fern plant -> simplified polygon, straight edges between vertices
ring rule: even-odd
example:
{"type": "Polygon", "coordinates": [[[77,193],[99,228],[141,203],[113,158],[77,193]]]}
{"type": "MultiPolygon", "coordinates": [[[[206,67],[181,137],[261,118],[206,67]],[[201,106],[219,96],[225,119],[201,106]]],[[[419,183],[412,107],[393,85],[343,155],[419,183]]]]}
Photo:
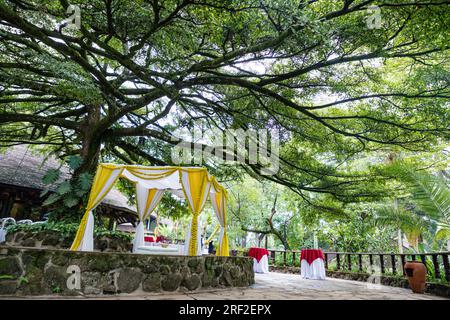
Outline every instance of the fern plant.
{"type": "MultiPolygon", "coordinates": [[[[61,168],[57,169],[51,169],[46,172],[42,179],[43,183],[47,185],[46,189],[41,192],[41,197],[45,197],[43,204],[43,206],[53,208],[49,218],[59,220],[63,218],[69,218],[77,215],[79,206],[87,195],[90,189],[92,181],[92,175],[86,172],[79,175],[79,176],[64,180],[58,183],[61,175],[61,168]],[[56,186],[53,192],[51,192],[50,188],[56,186]]],[[[77,156],[70,156],[66,162],[72,173],[80,167],[82,163],[81,157],[77,156]]]]}

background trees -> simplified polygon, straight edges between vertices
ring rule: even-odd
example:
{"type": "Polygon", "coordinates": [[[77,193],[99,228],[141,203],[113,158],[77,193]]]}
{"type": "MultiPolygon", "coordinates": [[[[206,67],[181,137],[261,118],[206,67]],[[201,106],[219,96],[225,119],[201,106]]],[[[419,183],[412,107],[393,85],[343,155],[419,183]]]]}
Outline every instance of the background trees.
{"type": "Polygon", "coordinates": [[[230,210],[233,222],[232,228],[238,235],[234,242],[238,246],[250,245],[242,239],[251,241],[251,245],[274,247],[287,250],[313,246],[314,234],[318,239],[321,247],[331,251],[360,252],[397,252],[401,253],[405,250],[420,252],[429,251],[448,251],[449,229],[448,219],[450,206],[450,190],[447,176],[449,161],[445,150],[442,154],[436,153],[427,158],[425,153],[418,153],[397,155],[382,167],[385,176],[391,176],[385,188],[390,194],[377,201],[348,203],[333,202],[333,198],[328,195],[318,195],[312,200],[329,208],[333,207],[335,211],[324,211],[317,206],[313,206],[287,188],[278,186],[270,182],[260,182],[248,179],[231,187],[231,195],[230,210]],[[420,166],[415,162],[420,161],[420,166]]]}

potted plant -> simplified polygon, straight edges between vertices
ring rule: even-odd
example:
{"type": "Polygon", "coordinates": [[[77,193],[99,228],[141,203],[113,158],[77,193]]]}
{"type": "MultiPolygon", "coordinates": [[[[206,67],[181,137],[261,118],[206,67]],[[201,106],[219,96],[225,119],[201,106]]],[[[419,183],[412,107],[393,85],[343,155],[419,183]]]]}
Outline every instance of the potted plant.
{"type": "Polygon", "coordinates": [[[404,268],[410,287],[414,293],[424,293],[426,285],[426,278],[427,270],[425,266],[422,262],[416,261],[407,261],[404,266],[404,268]]]}

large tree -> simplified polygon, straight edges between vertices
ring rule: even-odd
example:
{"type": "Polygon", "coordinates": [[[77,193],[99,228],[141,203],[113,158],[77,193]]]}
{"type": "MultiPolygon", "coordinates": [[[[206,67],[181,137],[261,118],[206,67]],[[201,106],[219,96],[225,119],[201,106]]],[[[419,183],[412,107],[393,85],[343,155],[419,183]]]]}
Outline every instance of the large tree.
{"type": "MultiPolygon", "coordinates": [[[[365,151],[400,149],[429,150],[449,136],[448,22],[450,17],[447,1],[421,1],[395,0],[382,1],[360,0],[331,1],[325,0],[139,0],[0,0],[0,142],[2,147],[25,143],[54,150],[61,158],[79,153],[84,161],[75,174],[94,170],[100,155],[126,162],[145,162],[151,164],[171,164],[168,148],[181,140],[173,134],[175,128],[190,127],[196,119],[207,128],[227,129],[272,128],[281,130],[280,172],[267,178],[287,186],[312,203],[309,193],[324,193],[340,201],[365,200],[380,194],[377,186],[384,178],[369,168],[350,170],[343,164],[358,157],[365,151]],[[62,23],[70,4],[80,7],[81,21],[79,29],[62,23]]],[[[248,163],[240,166],[242,171],[259,177],[259,165],[248,163]]]]}

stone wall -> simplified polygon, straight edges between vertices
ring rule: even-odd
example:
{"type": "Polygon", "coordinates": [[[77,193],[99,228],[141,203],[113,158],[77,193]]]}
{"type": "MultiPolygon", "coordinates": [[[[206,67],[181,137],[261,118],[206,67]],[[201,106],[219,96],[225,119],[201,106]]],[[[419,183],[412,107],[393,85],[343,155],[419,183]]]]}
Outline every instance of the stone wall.
{"type": "Polygon", "coordinates": [[[243,257],[226,257],[204,256],[199,257],[177,256],[162,256],[126,253],[76,252],[66,250],[26,248],[0,246],[0,295],[45,295],[50,294],[73,295],[94,295],[141,292],[180,291],[191,291],[205,288],[236,287],[245,287],[254,283],[253,263],[251,259],[243,257]]]}
{"type": "MultiPolygon", "coordinates": [[[[65,236],[55,231],[43,230],[38,232],[34,231],[19,231],[12,233],[7,233],[5,245],[23,247],[29,247],[53,249],[69,249],[73,241],[74,236],[65,236]]],[[[132,248],[132,243],[130,241],[119,238],[112,238],[104,236],[94,238],[94,247],[96,250],[108,252],[130,252],[132,248]]]]}

